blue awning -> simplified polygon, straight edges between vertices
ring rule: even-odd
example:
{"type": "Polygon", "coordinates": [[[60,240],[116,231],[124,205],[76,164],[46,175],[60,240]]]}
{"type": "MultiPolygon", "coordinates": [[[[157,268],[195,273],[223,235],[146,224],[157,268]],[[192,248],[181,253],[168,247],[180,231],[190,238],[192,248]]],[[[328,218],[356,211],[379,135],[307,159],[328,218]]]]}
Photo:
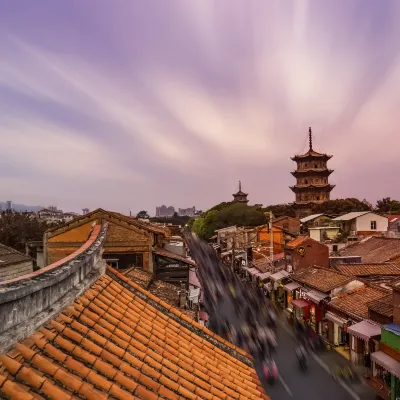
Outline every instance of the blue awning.
{"type": "Polygon", "coordinates": [[[383,326],[384,329],[389,331],[399,336],[400,336],[400,326],[395,323],[391,323],[383,326]]]}

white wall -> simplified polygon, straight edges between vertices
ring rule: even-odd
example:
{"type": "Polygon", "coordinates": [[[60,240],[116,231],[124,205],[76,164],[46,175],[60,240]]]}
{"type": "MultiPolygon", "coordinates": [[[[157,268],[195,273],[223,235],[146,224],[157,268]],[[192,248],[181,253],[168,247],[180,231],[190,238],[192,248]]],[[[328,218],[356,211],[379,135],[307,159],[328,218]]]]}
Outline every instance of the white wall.
{"type": "Polygon", "coordinates": [[[376,221],[376,225],[377,227],[376,231],[379,232],[386,232],[388,228],[388,218],[376,214],[370,213],[357,217],[356,222],[356,230],[359,231],[371,231],[371,221],[376,221]]]}
{"type": "Polygon", "coordinates": [[[320,242],[321,240],[321,230],[317,229],[309,229],[310,238],[316,241],[320,242]]]}

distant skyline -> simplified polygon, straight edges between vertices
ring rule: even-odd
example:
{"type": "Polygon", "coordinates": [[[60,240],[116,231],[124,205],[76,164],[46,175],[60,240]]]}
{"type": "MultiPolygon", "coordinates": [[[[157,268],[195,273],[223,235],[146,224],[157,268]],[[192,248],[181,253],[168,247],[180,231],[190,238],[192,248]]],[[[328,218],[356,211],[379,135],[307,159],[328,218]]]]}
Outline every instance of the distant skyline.
{"type": "Polygon", "coordinates": [[[289,157],[306,150],[308,126],[312,126],[314,148],[334,155],[328,166],[335,170],[330,180],[335,186],[331,198],[356,197],[373,202],[385,196],[399,199],[400,91],[400,2],[367,0],[300,0],[292,1],[212,0],[192,1],[179,0],[135,2],[119,0],[118,4],[105,0],[55,2],[51,0],[24,1],[14,0],[0,4],[0,198],[34,206],[54,204],[63,210],[81,212],[82,208],[103,208],[133,214],[144,209],[152,214],[159,204],[192,205],[204,210],[220,202],[231,200],[240,179],[251,204],[275,204],[295,201],[289,188],[295,181],[290,172],[296,167],[289,157]]]}

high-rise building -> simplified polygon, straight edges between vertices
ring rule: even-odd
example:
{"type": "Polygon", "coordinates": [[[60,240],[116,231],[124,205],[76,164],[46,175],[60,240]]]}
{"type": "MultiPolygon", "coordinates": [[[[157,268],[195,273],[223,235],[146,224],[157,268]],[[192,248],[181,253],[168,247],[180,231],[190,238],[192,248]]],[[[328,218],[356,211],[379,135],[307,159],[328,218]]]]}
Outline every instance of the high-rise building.
{"type": "Polygon", "coordinates": [[[89,209],[87,208],[83,208],[82,210],[82,214],[85,215],[89,213],[89,209]]]}
{"type": "Polygon", "coordinates": [[[6,209],[7,211],[11,211],[13,209],[12,202],[13,201],[6,201],[6,209]]]}
{"type": "Polygon", "coordinates": [[[193,217],[195,215],[196,211],[195,206],[192,207],[183,209],[181,208],[178,209],[178,215],[181,216],[186,216],[193,217]]]}
{"type": "Polygon", "coordinates": [[[163,205],[159,207],[156,207],[156,217],[170,217],[174,215],[175,211],[174,207],[172,206],[166,207],[168,206],[163,205]]]}
{"type": "Polygon", "coordinates": [[[297,163],[296,170],[290,173],[296,178],[296,185],[289,187],[295,194],[295,205],[297,217],[301,218],[311,214],[312,205],[316,203],[321,203],[330,200],[330,193],[335,186],[330,184],[328,179],[333,170],[327,168],[327,162],[333,156],[314,151],[312,145],[312,131],[309,127],[309,149],[305,154],[293,156],[291,159],[297,163]]]}

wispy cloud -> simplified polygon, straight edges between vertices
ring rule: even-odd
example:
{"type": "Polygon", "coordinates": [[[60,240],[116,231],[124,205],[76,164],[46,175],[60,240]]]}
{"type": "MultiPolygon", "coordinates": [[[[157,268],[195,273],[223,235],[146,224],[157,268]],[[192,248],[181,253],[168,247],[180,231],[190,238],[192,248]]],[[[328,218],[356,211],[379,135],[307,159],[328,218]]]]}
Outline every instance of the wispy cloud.
{"type": "Polygon", "coordinates": [[[396,0],[377,5],[374,1],[328,3],[302,0],[292,3],[231,0],[227,9],[226,2],[207,1],[201,2],[171,1],[167,7],[151,1],[139,6],[125,1],[117,9],[105,1],[83,3],[71,1],[68,8],[43,0],[34,10],[9,8],[0,17],[2,58],[0,62],[0,130],[2,166],[0,181],[8,196],[17,196],[20,201],[53,202],[70,207],[105,205],[121,209],[153,208],[159,203],[169,202],[179,206],[195,204],[202,208],[229,198],[239,178],[244,181],[253,201],[259,203],[289,201],[293,198],[287,187],[291,182],[289,156],[302,150],[308,126],[313,126],[317,146],[333,155],[335,195],[376,198],[383,195],[400,196],[395,185],[385,187],[380,176],[390,176],[390,166],[399,167],[398,152],[400,68],[399,59],[400,9],[396,0]],[[47,9],[46,20],[39,14],[42,7],[47,9]],[[57,179],[57,185],[44,185],[50,179],[57,179]],[[373,186],[364,174],[376,177],[373,186]]]}

